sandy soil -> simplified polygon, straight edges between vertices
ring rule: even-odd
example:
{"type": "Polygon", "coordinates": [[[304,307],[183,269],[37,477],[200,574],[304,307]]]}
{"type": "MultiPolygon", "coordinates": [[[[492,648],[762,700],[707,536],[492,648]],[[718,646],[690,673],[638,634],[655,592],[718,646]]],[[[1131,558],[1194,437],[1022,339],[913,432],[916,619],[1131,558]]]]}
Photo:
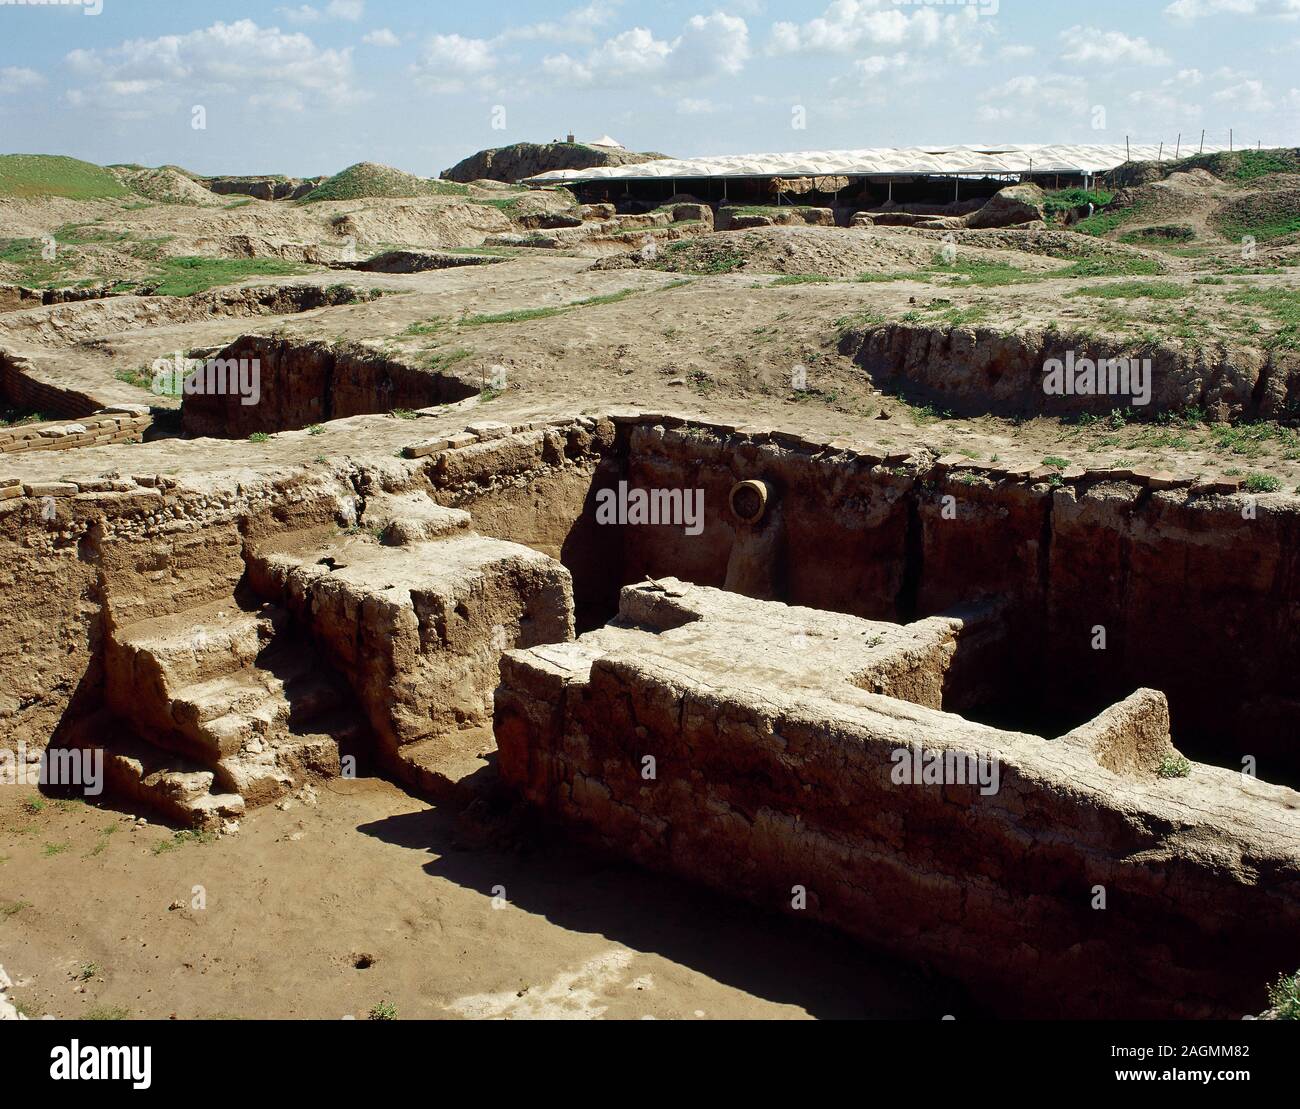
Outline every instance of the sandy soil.
{"type": "MultiPolygon", "coordinates": [[[[0,315],[0,344],[30,356],[46,378],[110,401],[174,404],[115,377],[179,350],[217,346],[248,332],[367,344],[398,358],[419,361],[461,350],[470,352],[455,368],[487,381],[496,365],[505,367],[511,388],[489,406],[493,416],[553,414],[583,411],[639,406],[776,426],[878,446],[966,454],[973,459],[1038,464],[1052,456],[1090,467],[1148,464],[1182,474],[1215,475],[1261,469],[1277,476],[1289,492],[1300,485],[1300,453],[1284,439],[1225,440],[1210,426],[1071,424],[1052,419],[948,418],[878,391],[838,346],[841,327],[860,318],[911,319],[939,326],[953,313],[976,308],[993,328],[1008,331],[1056,326],[1137,341],[1143,333],[1195,328],[1196,341],[1235,350],[1260,340],[1244,330],[1242,310],[1227,298],[1243,289],[1296,289],[1300,273],[1229,276],[1220,284],[1198,284],[1192,272],[1165,276],[1187,292],[1176,301],[1116,300],[1069,296],[1080,287],[1123,283],[1127,278],[1047,279],[1002,286],[974,287],[944,273],[923,280],[780,285],[772,274],[725,274],[687,277],[651,269],[592,270],[590,260],[535,252],[495,265],[399,275],[325,271],[295,279],[262,279],[246,284],[347,283],[391,293],[373,301],[287,316],[211,319],[146,328],[134,320],[139,298],[122,298],[0,315]],[[565,309],[542,318],[476,324],[471,318],[546,308],[565,309]],[[796,365],[805,366],[809,389],[798,394],[788,387],[796,365]],[[409,335],[412,324],[441,324],[433,334],[409,335]],[[628,294],[614,303],[577,304],[585,299],[628,294]],[[53,334],[46,321],[65,320],[53,334]]],[[[380,442],[394,436],[397,447],[421,437],[408,423],[379,417],[353,419],[295,447],[303,433],[281,433],[265,444],[209,442],[202,449],[206,465],[264,456],[266,462],[315,459],[323,452],[360,450],[370,428],[380,442]]],[[[121,458],[120,453],[81,450],[56,462],[60,474],[121,458]]],[[[156,444],[159,470],[192,466],[193,446],[156,444]]],[[[51,466],[17,457],[5,460],[6,473],[51,466]]],[[[466,416],[458,409],[447,413],[449,424],[466,416]]]]}
{"type": "Polygon", "coordinates": [[[360,778],[322,789],[317,803],[259,810],[235,837],[176,845],[172,830],[105,808],[42,797],[27,786],[0,789],[0,963],[15,983],[11,996],[31,1017],[208,1018],[363,1018],[382,1000],[406,1018],[724,1019],[731,1018],[886,1017],[929,1019],[967,1012],[956,990],[897,963],[876,959],[841,937],[560,845],[537,831],[499,822],[490,832],[461,824],[381,780],[360,778]]]}

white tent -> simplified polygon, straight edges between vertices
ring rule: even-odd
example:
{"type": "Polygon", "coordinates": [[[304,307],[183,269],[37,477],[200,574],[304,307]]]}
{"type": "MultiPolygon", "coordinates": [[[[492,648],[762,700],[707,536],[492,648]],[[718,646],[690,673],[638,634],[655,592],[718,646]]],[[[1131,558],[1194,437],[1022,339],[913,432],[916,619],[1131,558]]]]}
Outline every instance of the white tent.
{"type": "MultiPolygon", "coordinates": [[[[888,148],[737,155],[686,159],[659,159],[639,164],[550,171],[528,179],[529,183],[542,184],[590,181],[754,177],[847,176],[868,177],[946,176],[963,175],[986,176],[1052,173],[1072,175],[1095,174],[1114,169],[1128,160],[1147,161],[1174,157],[1174,148],[1152,144],[1128,146],[1121,144],[1096,145],[1078,144],[1050,144],[888,148]]],[[[1197,152],[1194,147],[1180,150],[1180,157],[1197,152]]],[[[1206,154],[1227,148],[1206,146],[1206,154]]]]}
{"type": "Polygon", "coordinates": [[[621,144],[607,134],[600,138],[587,143],[584,145],[617,149],[627,149],[621,144]]]}

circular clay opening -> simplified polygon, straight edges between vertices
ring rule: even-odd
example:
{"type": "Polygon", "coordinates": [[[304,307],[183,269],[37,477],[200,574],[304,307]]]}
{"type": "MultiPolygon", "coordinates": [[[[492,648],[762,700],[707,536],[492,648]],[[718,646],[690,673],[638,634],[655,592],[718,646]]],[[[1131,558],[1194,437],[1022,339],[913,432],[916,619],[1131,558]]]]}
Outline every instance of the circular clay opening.
{"type": "Polygon", "coordinates": [[[768,491],[765,483],[755,480],[745,480],[736,483],[731,490],[729,500],[731,511],[742,523],[753,524],[763,516],[767,503],[768,491]]]}

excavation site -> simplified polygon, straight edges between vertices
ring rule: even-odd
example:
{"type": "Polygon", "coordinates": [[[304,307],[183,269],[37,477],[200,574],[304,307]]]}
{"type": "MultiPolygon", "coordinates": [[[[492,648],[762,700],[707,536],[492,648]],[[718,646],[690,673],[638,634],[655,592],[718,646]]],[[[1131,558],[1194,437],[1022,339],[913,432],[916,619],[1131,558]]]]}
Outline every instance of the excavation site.
{"type": "MultiPolygon", "coordinates": [[[[285,15],[256,70],[230,60],[271,34],[250,11],[196,31],[192,15],[82,17],[72,10],[0,7],[0,24],[59,40],[63,67],[91,82],[63,106],[8,110],[61,80],[31,61],[0,68],[0,114],[35,154],[0,154],[0,1013],[70,1057],[120,1042],[155,1044],[158,1083],[194,1060],[161,1022],[202,1020],[224,1048],[224,1020],[315,1020],[330,1058],[355,1053],[346,1020],[863,1020],[906,1023],[939,1051],[987,1051],[971,1030],[1014,1021],[1058,1082],[1079,1057],[1114,1085],[1122,1066],[1170,1067],[1126,1021],[1182,1030],[1220,1059],[1174,1081],[1249,1081],[1249,1046],[1300,1014],[1300,155],[1202,60],[1205,100],[1243,113],[1219,127],[1110,132],[1063,116],[1034,127],[1049,143],[918,146],[862,115],[852,133],[818,115],[805,138],[781,116],[762,155],[683,74],[748,27],[724,72],[797,65],[870,9],[852,42],[877,42],[887,13],[915,52],[939,34],[1005,36],[1015,14],[842,4],[796,17],[698,15],[667,35],[668,15],[595,6],[483,38],[399,3],[308,5],[285,15]],[[450,105],[515,95],[493,83],[534,56],[576,118],[643,137],[522,141],[461,123],[450,105]],[[404,154],[372,53],[418,89],[441,176],[404,154]],[[672,108],[622,112],[616,76],[647,43],[646,79],[677,90],[672,108]],[[148,131],[137,82],[185,100],[184,135],[148,131]],[[91,137],[67,121],[97,96],[116,106],[91,137]],[[356,142],[402,163],[346,162],[356,142]],[[302,175],[235,172],[278,162],[302,175]]],[[[1024,104],[974,93],[952,125],[969,134],[1015,131],[1024,104]]],[[[1062,41],[1174,47],[1143,21],[1132,41],[1062,26],[1062,41]]],[[[903,55],[860,59],[862,83],[931,63],[903,55]]],[[[1175,4],[1201,27],[1217,15],[1175,4]]]]}

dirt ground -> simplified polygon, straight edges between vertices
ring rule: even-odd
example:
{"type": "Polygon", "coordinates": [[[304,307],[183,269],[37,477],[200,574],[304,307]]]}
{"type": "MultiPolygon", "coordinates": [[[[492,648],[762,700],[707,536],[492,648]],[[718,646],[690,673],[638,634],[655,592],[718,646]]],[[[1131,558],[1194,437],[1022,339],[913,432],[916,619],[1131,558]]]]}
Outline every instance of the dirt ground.
{"type": "Polygon", "coordinates": [[[940,1018],[965,1013],[957,990],[896,962],[876,959],[845,939],[565,845],[539,832],[485,835],[379,779],[335,780],[313,803],[262,809],[233,837],[178,843],[172,830],[105,807],[44,797],[28,786],[0,790],[0,963],[14,983],[12,998],[30,1018],[366,1018],[380,1002],[395,1006],[397,1018],[710,1019],[836,1017],[940,1018]]]}

